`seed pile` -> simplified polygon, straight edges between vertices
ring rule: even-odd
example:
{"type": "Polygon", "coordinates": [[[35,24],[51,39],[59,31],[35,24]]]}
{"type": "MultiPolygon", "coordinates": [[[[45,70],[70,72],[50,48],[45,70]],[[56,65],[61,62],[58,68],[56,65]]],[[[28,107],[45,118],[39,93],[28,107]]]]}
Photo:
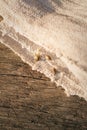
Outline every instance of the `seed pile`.
{"type": "MultiPolygon", "coordinates": [[[[34,54],[34,59],[36,62],[41,60],[42,54],[40,51],[40,49],[37,49],[34,54]]],[[[44,55],[44,59],[47,61],[53,60],[52,59],[50,55],[49,55],[44,55]]],[[[55,75],[57,73],[57,69],[54,67],[52,67],[51,72],[55,75]]]]}

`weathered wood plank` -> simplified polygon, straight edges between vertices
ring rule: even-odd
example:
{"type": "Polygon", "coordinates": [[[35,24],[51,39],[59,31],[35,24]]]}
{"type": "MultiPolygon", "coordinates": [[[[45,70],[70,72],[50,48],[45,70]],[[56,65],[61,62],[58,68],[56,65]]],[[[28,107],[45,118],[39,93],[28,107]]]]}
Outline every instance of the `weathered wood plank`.
{"type": "Polygon", "coordinates": [[[22,60],[9,49],[3,45],[1,43],[0,45],[0,130],[87,130],[87,102],[83,99],[76,96],[67,97],[64,93],[64,91],[61,87],[57,88],[55,84],[51,83],[49,79],[47,78],[42,74],[38,72],[34,71],[31,70],[31,67],[21,61],[22,60]]]}
{"type": "Polygon", "coordinates": [[[0,26],[0,41],[13,50],[17,54],[27,63],[35,70],[37,70],[42,73],[44,74],[53,81],[59,86],[61,86],[64,88],[67,95],[77,95],[86,99],[87,101],[87,0],[76,0],[75,2],[72,0],[17,0],[9,0],[11,1],[5,0],[0,0],[0,5],[3,5],[0,9],[0,15],[1,19],[0,26]],[[38,49],[40,49],[40,57],[39,62],[34,62],[34,56],[38,49]],[[46,53],[50,55],[52,60],[48,62],[45,58],[46,53]],[[53,72],[53,68],[56,68],[57,72],[55,75],[53,72]]]}

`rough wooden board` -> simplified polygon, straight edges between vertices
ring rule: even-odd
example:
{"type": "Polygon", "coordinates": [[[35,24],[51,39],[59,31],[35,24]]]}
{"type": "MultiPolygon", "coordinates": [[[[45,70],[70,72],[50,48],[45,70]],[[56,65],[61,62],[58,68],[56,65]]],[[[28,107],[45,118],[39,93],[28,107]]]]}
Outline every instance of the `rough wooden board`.
{"type": "Polygon", "coordinates": [[[76,2],[70,2],[73,0],[36,0],[13,0],[15,1],[11,0],[10,1],[6,0],[0,0],[0,4],[2,5],[2,8],[0,8],[0,15],[1,15],[3,19],[0,24],[0,41],[10,48],[17,54],[27,63],[31,66],[33,70],[37,70],[42,73],[44,74],[57,84],[59,87],[60,85],[64,88],[67,95],[77,95],[84,98],[87,100],[87,66],[87,18],[86,20],[87,12],[87,7],[86,5],[87,1],[80,0],[76,0],[76,2]],[[34,62],[34,56],[38,49],[40,49],[40,58],[38,62],[34,62]],[[46,53],[50,55],[52,59],[51,61],[46,60],[45,57],[46,53]],[[54,75],[53,68],[56,68],[57,71],[54,75]]]}
{"type": "Polygon", "coordinates": [[[6,47],[4,45],[0,44],[0,130],[87,130],[87,102],[83,99],[76,96],[67,97],[64,93],[64,91],[61,87],[57,88],[55,84],[51,83],[49,79],[44,76],[44,75],[32,70],[31,71],[31,67],[21,61],[21,59],[10,50],[6,47]]]}

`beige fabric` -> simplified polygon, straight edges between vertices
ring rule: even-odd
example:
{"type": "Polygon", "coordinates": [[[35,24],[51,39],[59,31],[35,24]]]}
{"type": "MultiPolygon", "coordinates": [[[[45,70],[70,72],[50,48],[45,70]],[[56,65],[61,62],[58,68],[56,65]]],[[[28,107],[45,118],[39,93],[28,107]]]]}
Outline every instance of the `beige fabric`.
{"type": "Polygon", "coordinates": [[[16,53],[27,63],[31,65],[33,69],[35,69],[43,73],[53,81],[59,86],[61,85],[64,88],[67,95],[79,95],[80,97],[84,97],[87,101],[87,0],[32,0],[0,0],[0,5],[2,5],[0,9],[0,14],[3,18],[3,19],[0,23],[0,37],[1,42],[8,46],[16,53]],[[41,57],[39,61],[35,62],[34,57],[38,50],[38,48],[40,48],[39,52],[41,57]],[[46,60],[46,55],[50,55],[50,56],[52,60],[46,60]],[[54,72],[54,68],[56,68],[56,73],[54,72]]]}

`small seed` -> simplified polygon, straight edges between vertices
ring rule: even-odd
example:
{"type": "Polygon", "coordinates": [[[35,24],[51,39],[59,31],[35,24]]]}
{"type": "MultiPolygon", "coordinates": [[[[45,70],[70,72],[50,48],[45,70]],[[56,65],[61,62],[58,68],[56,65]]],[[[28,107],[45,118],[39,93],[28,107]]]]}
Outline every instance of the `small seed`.
{"type": "Polygon", "coordinates": [[[41,56],[40,49],[37,49],[34,54],[34,59],[35,61],[39,61],[41,56]]]}
{"type": "Polygon", "coordinates": [[[39,55],[35,55],[34,58],[35,61],[39,61],[40,57],[39,55]]]}
{"type": "Polygon", "coordinates": [[[36,55],[40,55],[41,54],[40,49],[39,47],[35,52],[36,55]]]}
{"type": "Polygon", "coordinates": [[[57,73],[57,69],[55,68],[53,68],[52,71],[54,75],[57,73]]]}
{"type": "Polygon", "coordinates": [[[3,18],[0,14],[0,23],[3,19],[3,18]]]}
{"type": "Polygon", "coordinates": [[[46,55],[45,58],[47,60],[51,60],[51,57],[48,55],[46,55]]]}

